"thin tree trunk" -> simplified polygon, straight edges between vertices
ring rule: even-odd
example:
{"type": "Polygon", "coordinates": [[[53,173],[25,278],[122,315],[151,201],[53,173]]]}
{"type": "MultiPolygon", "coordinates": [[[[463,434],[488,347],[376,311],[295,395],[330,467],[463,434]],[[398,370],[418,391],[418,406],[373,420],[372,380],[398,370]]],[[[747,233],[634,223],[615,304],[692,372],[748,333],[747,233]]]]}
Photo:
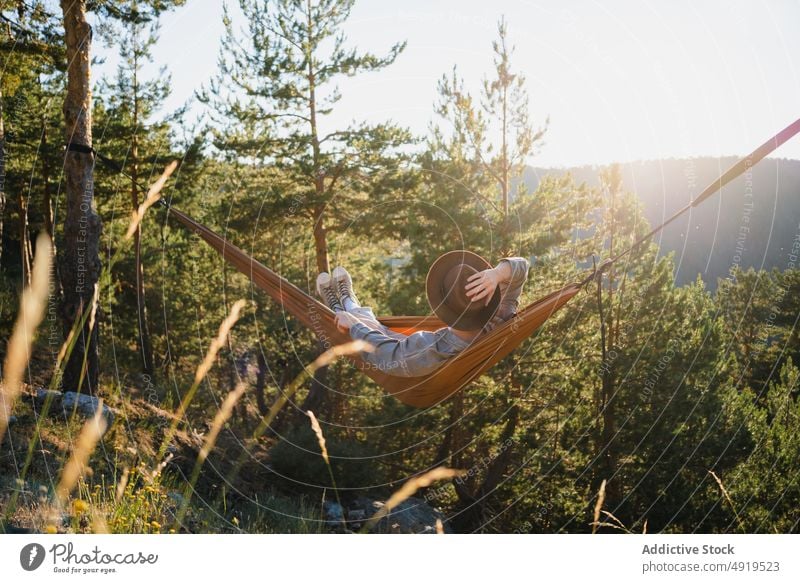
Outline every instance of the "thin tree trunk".
{"type": "Polygon", "coordinates": [[[46,120],[43,120],[42,132],[40,146],[42,165],[43,193],[44,193],[43,204],[43,212],[46,231],[52,242],[54,238],[54,222],[51,186],[50,182],[51,174],[49,163],[46,153],[47,143],[47,131],[46,120]]]}
{"type": "Polygon", "coordinates": [[[5,214],[6,203],[5,190],[5,143],[2,90],[0,88],[0,267],[2,264],[3,242],[3,229],[5,214]]]}
{"type": "MultiPolygon", "coordinates": [[[[64,163],[66,211],[64,227],[64,243],[59,260],[63,287],[63,297],[61,312],[65,333],[68,334],[76,320],[80,319],[84,310],[91,310],[95,288],[98,283],[101,270],[99,247],[102,223],[94,208],[93,193],[93,159],[92,154],[67,150],[64,163]]],[[[90,85],[90,51],[92,30],[86,20],[86,0],[60,0],[64,21],[67,69],[67,90],[63,108],[65,120],[65,142],[92,146],[91,121],[92,99],[90,85]]],[[[99,372],[98,317],[90,331],[90,317],[77,335],[75,347],[65,366],[62,384],[64,390],[94,394],[97,390],[99,372]]]]}
{"type": "MultiPolygon", "coordinates": [[[[308,65],[307,77],[309,85],[309,118],[313,159],[313,177],[315,198],[313,216],[313,233],[315,245],[315,253],[317,272],[330,272],[327,245],[327,236],[323,218],[325,187],[323,170],[321,164],[321,152],[318,134],[316,114],[315,75],[309,41],[306,57],[308,65]]],[[[305,411],[311,410],[317,412],[323,407],[327,394],[327,381],[328,367],[321,367],[315,372],[308,395],[301,408],[305,411]]],[[[314,33],[311,1],[307,1],[307,35],[310,40],[314,33]]],[[[318,352],[322,353],[325,349],[322,343],[318,341],[318,352]]]]}
{"type": "Polygon", "coordinates": [[[28,218],[27,201],[21,190],[17,194],[18,212],[18,233],[20,245],[20,258],[22,269],[22,281],[23,287],[27,287],[30,283],[31,263],[32,252],[28,226],[28,218]]]}
{"type": "MultiPolygon", "coordinates": [[[[153,359],[153,352],[147,318],[145,299],[144,278],[143,266],[141,258],[141,221],[134,234],[134,267],[136,274],[136,288],[139,340],[142,359],[143,372],[148,375],[152,375],[154,370],[153,359]]],[[[132,138],[131,161],[131,200],[134,213],[138,209],[139,199],[137,187],[138,177],[138,142],[139,108],[137,73],[138,63],[134,62],[133,83],[133,120],[134,133],[132,138]]]]}
{"type": "Polygon", "coordinates": [[[503,88],[502,107],[502,149],[501,170],[503,206],[504,217],[508,217],[509,205],[509,178],[507,134],[508,133],[507,122],[507,89],[505,85],[503,88]]]}

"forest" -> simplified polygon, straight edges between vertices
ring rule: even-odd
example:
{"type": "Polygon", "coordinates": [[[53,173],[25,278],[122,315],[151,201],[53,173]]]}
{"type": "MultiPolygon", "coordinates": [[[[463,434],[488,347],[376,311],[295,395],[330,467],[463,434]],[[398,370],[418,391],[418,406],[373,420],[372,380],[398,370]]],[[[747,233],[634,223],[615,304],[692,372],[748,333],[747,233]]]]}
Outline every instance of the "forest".
{"type": "MultiPolygon", "coordinates": [[[[428,315],[424,278],[435,258],[456,248],[474,251],[494,264],[508,255],[529,258],[530,269],[520,306],[588,276],[594,265],[625,250],[664,218],[632,185],[624,165],[610,165],[594,172],[538,169],[534,164],[551,126],[513,60],[515,27],[498,15],[495,42],[480,48],[495,65],[485,79],[465,81],[457,64],[441,73],[428,133],[417,134],[391,120],[330,127],[340,98],[339,82],[392,67],[407,45],[387,31],[389,49],[380,55],[362,51],[342,32],[355,0],[236,0],[244,21],[225,16],[216,74],[199,82],[195,98],[205,115],[195,119],[186,108],[163,110],[171,90],[169,56],[155,53],[162,17],[187,0],[0,0],[0,356],[3,363],[0,411],[0,532],[237,533],[445,532],[458,533],[800,533],[800,270],[800,216],[796,204],[777,214],[780,228],[745,211],[749,196],[761,210],[775,198],[774,182],[754,180],[748,194],[735,182],[716,196],[735,201],[722,219],[729,235],[704,248],[720,199],[715,199],[681,265],[680,231],[645,241],[597,276],[513,352],[467,386],[432,407],[413,408],[385,392],[340,352],[333,354],[307,327],[170,214],[178,208],[313,297],[316,275],[342,265],[353,275],[361,302],[383,315],[428,315]],[[737,245],[750,249],[768,239],[768,262],[741,258],[737,245]],[[119,62],[113,75],[94,77],[96,60],[113,53],[119,62]],[[716,267],[701,276],[710,255],[716,267]]],[[[668,165],[668,189],[686,188],[686,162],[668,165]]],[[[719,175],[709,168],[687,194],[695,195],[719,175]]],[[[762,162],[790,170],[796,196],[796,163],[762,162]]],[[[672,212],[685,202],[683,191],[664,212],[672,212]]]]}

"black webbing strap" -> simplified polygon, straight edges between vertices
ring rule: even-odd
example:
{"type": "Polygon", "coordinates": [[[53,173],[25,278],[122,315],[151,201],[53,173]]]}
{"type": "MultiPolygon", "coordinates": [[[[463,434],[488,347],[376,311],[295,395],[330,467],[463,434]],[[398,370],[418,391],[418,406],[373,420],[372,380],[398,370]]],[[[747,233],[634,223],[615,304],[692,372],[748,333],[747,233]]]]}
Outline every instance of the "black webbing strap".
{"type": "Polygon", "coordinates": [[[71,142],[65,145],[66,150],[76,152],[93,155],[105,165],[117,173],[124,174],[122,167],[112,160],[96,150],[92,147],[84,144],[74,143],[71,142]]]}
{"type": "MultiPolygon", "coordinates": [[[[88,145],[71,142],[64,145],[66,150],[81,153],[94,155],[101,163],[113,171],[124,176],[134,182],[136,186],[144,192],[148,192],[148,188],[142,185],[138,181],[134,181],[132,177],[123,170],[123,167],[110,158],[97,151],[96,149],[88,145]]],[[[156,203],[165,207],[170,206],[163,198],[159,198],[156,203]]]]}

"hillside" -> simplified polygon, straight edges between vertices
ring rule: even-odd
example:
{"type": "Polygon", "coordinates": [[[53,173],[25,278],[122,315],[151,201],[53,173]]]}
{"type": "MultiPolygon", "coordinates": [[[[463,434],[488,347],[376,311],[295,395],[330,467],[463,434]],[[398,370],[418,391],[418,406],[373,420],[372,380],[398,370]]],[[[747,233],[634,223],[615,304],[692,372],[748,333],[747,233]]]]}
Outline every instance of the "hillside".
{"type": "MultiPolygon", "coordinates": [[[[795,237],[800,236],[800,160],[778,159],[765,159],[743,176],[731,182],[722,191],[669,226],[655,240],[663,253],[675,252],[676,282],[682,284],[694,280],[699,273],[710,289],[716,289],[718,277],[727,277],[731,268],[737,264],[743,268],[786,269],[795,237]]],[[[622,164],[625,187],[642,201],[647,219],[654,226],[689,202],[692,198],[735,162],[736,158],[703,158],[655,160],[622,164]]],[[[571,173],[577,181],[597,186],[601,166],[582,166],[564,169],[527,168],[523,177],[528,188],[535,188],[543,175],[571,173]]]]}

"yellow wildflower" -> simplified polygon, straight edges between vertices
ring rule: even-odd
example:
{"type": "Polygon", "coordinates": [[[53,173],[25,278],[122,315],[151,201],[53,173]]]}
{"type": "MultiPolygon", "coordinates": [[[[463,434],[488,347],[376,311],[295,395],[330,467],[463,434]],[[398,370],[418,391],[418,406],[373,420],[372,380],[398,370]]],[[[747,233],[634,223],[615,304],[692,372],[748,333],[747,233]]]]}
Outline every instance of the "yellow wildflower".
{"type": "Polygon", "coordinates": [[[88,503],[82,500],[75,500],[73,504],[73,509],[76,514],[78,514],[88,511],[89,507],[88,503]]]}
{"type": "Polygon", "coordinates": [[[57,533],[57,529],[54,525],[50,524],[45,527],[45,533],[50,534],[55,534],[57,533]]]}

